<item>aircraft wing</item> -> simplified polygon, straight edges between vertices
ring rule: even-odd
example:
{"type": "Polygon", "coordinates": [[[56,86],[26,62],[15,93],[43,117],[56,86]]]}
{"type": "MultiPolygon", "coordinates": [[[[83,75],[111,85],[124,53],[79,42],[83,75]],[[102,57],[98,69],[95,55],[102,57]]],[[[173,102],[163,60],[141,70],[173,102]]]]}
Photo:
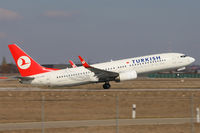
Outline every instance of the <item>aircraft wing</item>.
{"type": "Polygon", "coordinates": [[[95,73],[95,77],[96,75],[99,79],[99,80],[103,82],[104,81],[114,80],[115,78],[119,76],[119,73],[108,71],[97,68],[90,66],[80,55],[79,58],[83,66],[90,71],[95,73]]]}

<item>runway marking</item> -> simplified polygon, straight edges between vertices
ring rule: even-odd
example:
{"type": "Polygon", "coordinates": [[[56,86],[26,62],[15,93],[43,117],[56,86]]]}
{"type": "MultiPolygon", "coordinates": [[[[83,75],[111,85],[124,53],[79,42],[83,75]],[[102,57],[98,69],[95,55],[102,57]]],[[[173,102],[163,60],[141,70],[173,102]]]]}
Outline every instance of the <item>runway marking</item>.
{"type": "MultiPolygon", "coordinates": [[[[109,120],[89,120],[71,121],[54,121],[44,122],[44,127],[47,128],[63,128],[78,127],[82,127],[107,126],[114,126],[116,125],[116,121],[115,119],[111,119],[109,120]]],[[[151,119],[119,119],[119,124],[120,126],[131,125],[150,125],[167,124],[182,124],[189,123],[191,122],[191,118],[153,118],[151,119]]],[[[26,123],[10,123],[0,124],[0,131],[16,130],[29,129],[41,129],[42,127],[42,122],[28,122],[26,123]]]]}

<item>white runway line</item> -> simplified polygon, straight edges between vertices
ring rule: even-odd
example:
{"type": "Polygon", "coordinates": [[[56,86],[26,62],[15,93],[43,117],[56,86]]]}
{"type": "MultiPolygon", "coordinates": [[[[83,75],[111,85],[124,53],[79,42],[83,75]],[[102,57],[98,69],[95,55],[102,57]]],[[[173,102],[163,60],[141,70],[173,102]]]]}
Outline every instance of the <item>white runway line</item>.
{"type": "MultiPolygon", "coordinates": [[[[71,121],[53,121],[45,122],[44,124],[46,129],[47,128],[61,128],[80,127],[87,127],[106,126],[115,126],[116,124],[116,120],[114,119],[110,119],[112,120],[89,120],[71,121]]],[[[191,122],[191,118],[154,118],[150,119],[119,119],[119,126],[130,125],[149,125],[174,124],[182,124],[189,123],[191,122]]],[[[42,125],[42,122],[28,122],[26,123],[10,123],[0,124],[0,131],[16,130],[29,129],[41,129],[42,125]]]]}

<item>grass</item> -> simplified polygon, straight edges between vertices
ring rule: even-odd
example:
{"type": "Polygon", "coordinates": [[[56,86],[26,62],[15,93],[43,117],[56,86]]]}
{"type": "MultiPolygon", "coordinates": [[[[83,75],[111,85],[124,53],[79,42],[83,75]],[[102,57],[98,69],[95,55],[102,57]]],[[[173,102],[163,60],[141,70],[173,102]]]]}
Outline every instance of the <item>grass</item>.
{"type": "MultiPolygon", "coordinates": [[[[79,92],[74,91],[68,92],[38,91],[0,91],[0,123],[25,122],[41,121],[41,116],[42,96],[45,96],[45,121],[82,120],[91,120],[114,119],[116,118],[116,96],[119,96],[119,119],[131,119],[132,104],[136,104],[137,108],[136,118],[176,118],[191,117],[191,97],[193,94],[193,104],[194,116],[195,114],[195,108],[199,106],[200,96],[200,92],[196,91],[145,91],[128,91],[129,89],[156,88],[198,88],[200,85],[199,79],[137,79],[137,80],[118,83],[112,83],[112,88],[116,89],[121,88],[128,89],[124,91],[103,91],[99,92],[93,91],[83,91],[79,92]]],[[[187,124],[181,125],[154,125],[150,126],[146,125],[142,126],[120,126],[120,133],[130,133],[134,132],[141,133],[187,133],[191,131],[191,125],[187,124]]],[[[65,132],[76,133],[80,132],[85,133],[91,132],[100,133],[115,133],[115,127],[81,127],[79,128],[46,129],[47,133],[56,132],[63,133],[65,132]]],[[[15,81],[5,81],[0,83],[0,87],[32,87],[29,85],[23,85],[19,84],[15,81]]],[[[86,88],[91,90],[102,89],[100,84],[90,84],[92,85],[87,85],[75,87],[61,87],[64,89],[86,88]]],[[[6,131],[6,133],[34,133],[41,132],[41,130],[21,130],[16,131],[6,131]]],[[[195,130],[200,131],[199,126],[195,125],[195,130]]],[[[42,88],[46,90],[46,87],[42,88]]]]}

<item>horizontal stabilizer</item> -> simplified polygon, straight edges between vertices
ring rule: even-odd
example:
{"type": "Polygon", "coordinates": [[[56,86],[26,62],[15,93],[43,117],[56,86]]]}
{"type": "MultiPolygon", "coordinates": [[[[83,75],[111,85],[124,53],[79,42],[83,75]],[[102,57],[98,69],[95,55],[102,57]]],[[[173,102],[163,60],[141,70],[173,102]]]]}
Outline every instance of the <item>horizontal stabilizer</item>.
{"type": "Polygon", "coordinates": [[[28,81],[36,79],[33,77],[15,77],[13,78],[19,79],[24,81],[28,81]]]}

